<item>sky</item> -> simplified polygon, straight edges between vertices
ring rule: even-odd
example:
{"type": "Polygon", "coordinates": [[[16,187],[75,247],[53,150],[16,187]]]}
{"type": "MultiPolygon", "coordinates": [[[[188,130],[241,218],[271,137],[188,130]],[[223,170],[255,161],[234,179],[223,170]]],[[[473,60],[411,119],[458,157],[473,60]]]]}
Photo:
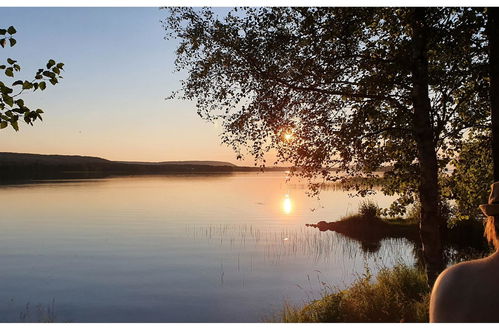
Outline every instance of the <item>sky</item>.
{"type": "Polygon", "coordinates": [[[166,100],[171,92],[179,88],[181,79],[186,76],[185,72],[176,72],[174,67],[176,40],[164,40],[165,32],[160,22],[168,13],[155,7],[142,8],[0,8],[2,27],[16,26],[16,47],[0,49],[2,63],[9,57],[18,60],[22,68],[16,79],[28,79],[50,59],[63,62],[65,71],[61,83],[25,97],[29,107],[44,109],[43,122],[36,122],[32,127],[21,122],[18,133],[9,127],[0,131],[0,151],[97,156],[112,160],[156,161],[177,160],[213,160],[228,161],[240,165],[252,165],[253,161],[249,157],[244,161],[237,161],[231,148],[220,145],[221,128],[200,118],[193,102],[178,100],[166,100]]]}

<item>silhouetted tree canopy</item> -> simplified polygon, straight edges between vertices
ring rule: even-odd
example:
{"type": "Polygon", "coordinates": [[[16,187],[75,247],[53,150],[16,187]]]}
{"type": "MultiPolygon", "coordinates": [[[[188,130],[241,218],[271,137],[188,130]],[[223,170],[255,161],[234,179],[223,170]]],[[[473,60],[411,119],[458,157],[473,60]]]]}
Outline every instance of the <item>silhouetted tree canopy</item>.
{"type": "Polygon", "coordinates": [[[391,215],[404,213],[407,205],[418,201],[421,206],[420,232],[430,284],[444,267],[441,237],[446,224],[442,212],[444,202],[442,190],[450,160],[457,155],[468,130],[487,127],[490,120],[488,102],[488,61],[485,11],[477,8],[253,8],[235,9],[222,18],[209,9],[173,8],[164,23],[170,37],[179,38],[176,64],[178,69],[189,71],[180,91],[180,97],[196,101],[199,114],[206,119],[220,121],[225,129],[221,141],[233,147],[241,158],[247,151],[257,162],[264,162],[264,155],[273,148],[277,151],[279,161],[290,162],[312,183],[318,178],[328,181],[339,181],[363,195],[372,192],[372,186],[363,187],[348,178],[354,176],[372,177],[379,168],[388,166],[392,169],[385,173],[381,189],[384,194],[399,196],[387,212],[391,215]]]}
{"type": "MultiPolygon", "coordinates": [[[[408,22],[411,9],[384,8],[259,8],[235,9],[222,19],[209,9],[173,8],[164,23],[170,37],[180,38],[176,63],[179,70],[188,70],[189,76],[183,83],[181,97],[196,100],[199,114],[208,120],[220,120],[224,126],[223,141],[234,148],[240,157],[249,152],[260,163],[271,147],[277,150],[280,161],[291,162],[309,178],[320,176],[328,180],[346,180],[332,169],[339,167],[350,176],[368,176],[383,166],[390,166],[383,189],[384,193],[401,195],[392,206],[392,214],[403,212],[405,206],[414,202],[419,178],[418,159],[414,135],[411,96],[412,89],[410,59],[411,28],[408,22]],[[289,140],[282,137],[291,131],[293,138],[289,140]]],[[[487,104],[487,53],[484,33],[485,17],[480,9],[462,8],[432,8],[427,10],[428,33],[429,89],[431,104],[431,122],[441,172],[455,155],[468,128],[487,125],[489,119],[487,104]]]]}

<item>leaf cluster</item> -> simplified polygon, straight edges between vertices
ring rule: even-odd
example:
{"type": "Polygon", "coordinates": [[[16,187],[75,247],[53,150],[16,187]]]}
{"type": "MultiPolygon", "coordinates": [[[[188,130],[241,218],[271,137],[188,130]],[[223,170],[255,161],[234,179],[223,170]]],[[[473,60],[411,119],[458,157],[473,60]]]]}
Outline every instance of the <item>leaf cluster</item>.
{"type": "MultiPolygon", "coordinates": [[[[11,58],[7,58],[5,64],[0,64],[0,68],[8,80],[0,80],[0,129],[4,129],[10,125],[15,131],[19,130],[19,120],[23,119],[28,124],[32,125],[35,120],[42,120],[43,109],[31,109],[25,102],[22,95],[28,92],[42,91],[46,89],[48,83],[55,86],[63,78],[61,74],[63,70],[64,64],[51,59],[47,63],[44,68],[38,69],[33,78],[26,80],[15,80],[21,68],[17,61],[11,58]]],[[[0,45],[4,48],[7,44],[7,40],[9,40],[9,46],[12,47],[17,43],[13,36],[17,31],[11,26],[7,29],[0,29],[0,35],[6,36],[0,40],[0,45]]]]}

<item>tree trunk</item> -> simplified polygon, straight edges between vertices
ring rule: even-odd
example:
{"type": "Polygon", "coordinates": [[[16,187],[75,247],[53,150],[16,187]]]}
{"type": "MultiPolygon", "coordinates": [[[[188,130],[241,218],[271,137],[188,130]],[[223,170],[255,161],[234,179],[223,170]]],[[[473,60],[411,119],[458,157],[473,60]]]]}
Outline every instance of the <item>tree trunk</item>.
{"type": "Polygon", "coordinates": [[[499,7],[487,8],[488,14],[487,33],[489,41],[489,62],[490,84],[490,92],[489,90],[490,98],[491,115],[492,129],[492,148],[494,181],[499,181],[499,34],[498,30],[499,18],[499,7]]]}
{"type": "Polygon", "coordinates": [[[442,241],[442,219],[439,206],[440,196],[438,181],[438,169],[435,138],[431,120],[431,106],[428,89],[428,68],[427,45],[428,31],[425,21],[425,8],[413,8],[411,23],[413,33],[412,42],[411,66],[413,87],[411,96],[414,110],[413,123],[418,152],[420,171],[419,197],[421,205],[421,212],[420,233],[429,284],[432,285],[444,267],[442,241]]]}

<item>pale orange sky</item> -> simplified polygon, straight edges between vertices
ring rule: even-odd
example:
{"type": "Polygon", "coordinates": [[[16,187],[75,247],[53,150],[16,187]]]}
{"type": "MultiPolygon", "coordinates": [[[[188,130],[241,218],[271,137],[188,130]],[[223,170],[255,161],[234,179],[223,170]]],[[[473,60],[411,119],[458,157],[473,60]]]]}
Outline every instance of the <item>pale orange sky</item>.
{"type": "MultiPolygon", "coordinates": [[[[36,93],[25,99],[31,107],[44,109],[43,122],[36,122],[33,127],[21,123],[19,133],[10,128],[0,131],[0,151],[51,154],[73,154],[103,157],[112,160],[157,161],[176,160],[211,160],[228,161],[240,165],[254,165],[250,156],[244,161],[237,161],[233,152],[229,147],[220,145],[220,128],[203,120],[197,115],[194,103],[177,100],[165,100],[173,90],[177,89],[186,73],[174,73],[174,65],[176,40],[163,40],[165,33],[159,21],[165,17],[166,12],[153,8],[2,8],[4,26],[14,25],[17,30],[17,45],[13,48],[0,49],[2,57],[10,57],[19,61],[23,70],[17,79],[27,79],[50,58],[65,63],[64,79],[59,85],[48,88],[42,93],[36,93]],[[44,24],[37,24],[39,16],[44,16],[44,24]]],[[[275,159],[269,157],[267,164],[275,159]]]]}

